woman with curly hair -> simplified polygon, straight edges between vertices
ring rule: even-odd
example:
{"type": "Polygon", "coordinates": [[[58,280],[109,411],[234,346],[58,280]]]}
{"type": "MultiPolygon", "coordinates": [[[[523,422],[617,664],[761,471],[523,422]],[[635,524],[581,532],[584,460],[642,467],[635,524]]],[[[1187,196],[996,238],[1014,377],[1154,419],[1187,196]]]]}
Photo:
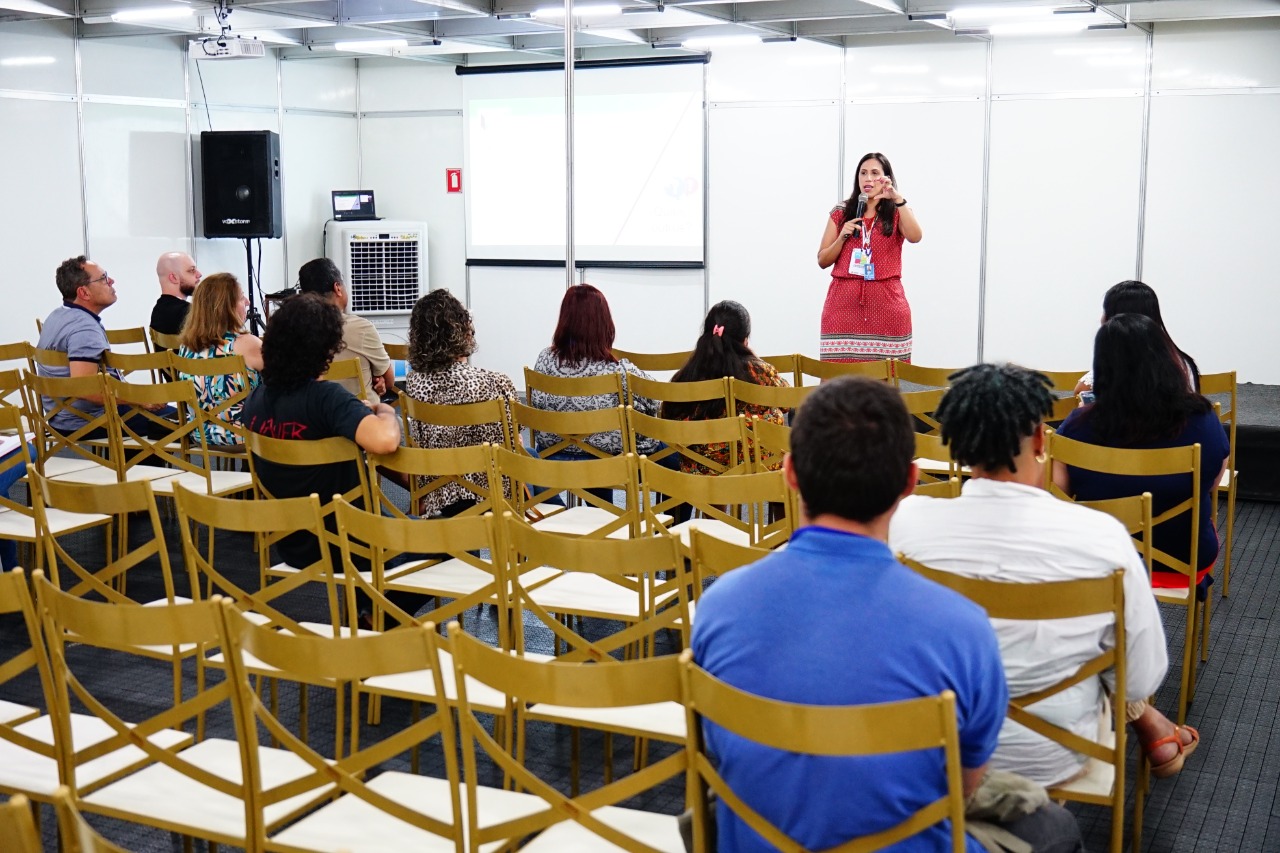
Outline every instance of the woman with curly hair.
{"type": "MultiPolygon", "coordinates": [[[[447,289],[437,289],[420,298],[414,308],[410,320],[406,393],[415,400],[438,405],[456,405],[499,399],[508,402],[516,398],[514,382],[504,374],[470,365],[467,360],[476,348],[474,327],[470,313],[447,289]]],[[[410,420],[410,432],[414,445],[424,448],[450,448],[476,445],[486,442],[504,444],[504,427],[498,422],[456,427],[437,425],[410,420]]],[[[449,483],[425,495],[419,511],[423,516],[435,515],[452,516],[462,512],[475,502],[475,495],[459,484],[449,483]]],[[[471,475],[471,479],[484,489],[488,481],[481,475],[471,475]]],[[[508,431],[513,429],[509,408],[506,413],[508,431]]],[[[431,485],[428,477],[422,485],[431,485]]]]}
{"type": "MultiPolygon", "coordinates": [[[[241,355],[247,369],[244,374],[212,375],[180,373],[180,378],[194,383],[201,408],[212,411],[247,388],[256,388],[260,381],[259,371],[262,367],[262,340],[244,330],[249,301],[235,276],[228,273],[219,273],[207,277],[195,292],[181,330],[181,344],[177,355],[190,359],[211,359],[233,355],[241,355]]],[[[203,430],[207,444],[227,446],[241,444],[240,438],[231,428],[209,422],[203,430]]],[[[243,402],[227,409],[223,416],[233,425],[239,426],[243,402]]]]}

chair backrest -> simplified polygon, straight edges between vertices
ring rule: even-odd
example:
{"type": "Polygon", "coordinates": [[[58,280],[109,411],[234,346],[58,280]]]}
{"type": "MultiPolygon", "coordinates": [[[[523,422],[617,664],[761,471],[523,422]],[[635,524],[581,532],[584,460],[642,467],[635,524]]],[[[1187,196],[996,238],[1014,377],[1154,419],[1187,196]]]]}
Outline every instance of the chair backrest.
{"type": "Polygon", "coordinates": [[[1226,399],[1216,401],[1218,417],[1228,432],[1230,455],[1227,468],[1234,472],[1235,466],[1237,411],[1237,378],[1235,370],[1221,373],[1200,374],[1200,393],[1206,396],[1222,396],[1226,399]]]}
{"type": "Polygon", "coordinates": [[[246,430],[239,422],[238,415],[241,407],[251,392],[248,370],[243,357],[235,354],[208,358],[188,358],[171,351],[169,355],[173,371],[179,379],[185,380],[200,377],[209,382],[225,377],[220,386],[231,393],[211,408],[203,409],[207,420],[235,436],[243,443],[246,430]]]}
{"type": "MultiPolygon", "coordinates": [[[[916,432],[914,436],[915,444],[913,458],[919,466],[919,480],[924,483],[946,481],[959,475],[959,467],[951,455],[950,448],[943,444],[939,434],[916,432]]],[[[922,392],[929,394],[934,392],[922,392]]]]}
{"type": "Polygon", "coordinates": [[[894,383],[900,386],[904,382],[912,384],[941,388],[950,387],[950,376],[962,369],[962,367],[928,367],[914,364],[898,359],[892,359],[892,366],[894,383]]]}
{"type": "Polygon", "coordinates": [[[404,362],[408,360],[408,343],[389,342],[383,341],[384,348],[391,360],[404,362]]]}
{"type": "Polygon", "coordinates": [[[550,444],[538,450],[538,454],[542,459],[567,450],[578,453],[587,458],[607,458],[613,455],[590,444],[589,439],[599,433],[619,432],[620,436],[625,427],[625,415],[622,407],[582,411],[551,411],[535,408],[516,402],[511,402],[511,410],[517,435],[524,428],[529,428],[535,437],[534,446],[538,445],[538,433],[546,437],[550,444]]]}
{"type": "Polygon", "coordinates": [[[64,351],[48,349],[35,348],[32,353],[32,357],[36,365],[41,365],[49,367],[66,367],[70,364],[68,354],[64,351]]]}
{"type": "Polygon", "coordinates": [[[644,524],[651,530],[662,526],[660,516],[686,502],[705,519],[714,521],[721,529],[733,531],[723,536],[741,544],[773,548],[789,539],[796,521],[793,493],[787,488],[782,471],[770,471],[727,477],[714,477],[671,471],[644,458],[640,462],[644,524]]]}
{"type": "Polygon", "coordinates": [[[104,370],[117,372],[119,376],[127,377],[133,374],[145,373],[150,377],[149,382],[163,381],[169,374],[171,368],[169,351],[132,353],[109,350],[103,353],[101,365],[104,370]]]}
{"type": "Polygon", "coordinates": [[[808,755],[854,757],[937,749],[943,750],[943,775],[937,782],[942,795],[897,824],[861,839],[856,851],[881,850],[949,819],[953,853],[965,851],[964,814],[965,806],[954,693],[948,690],[934,696],[863,706],[827,706],[786,703],[749,694],[723,682],[694,664],[691,650],[681,654],[682,695],[686,710],[695,850],[708,850],[708,831],[712,820],[706,794],[708,789],[744,823],[779,850],[798,851],[804,849],[730,789],[707,750],[701,724],[708,721],[750,742],[778,750],[808,755]]]}
{"type": "MultiPolygon", "coordinates": [[[[1104,500],[1086,501],[1077,501],[1081,505],[1108,514],[1122,523],[1133,540],[1138,551],[1141,555],[1149,576],[1153,567],[1153,552],[1152,535],[1154,528],[1153,501],[1151,492],[1145,492],[1139,495],[1104,500]]],[[[1051,491],[1061,497],[1056,487],[1051,487],[1051,491]]]]}
{"type": "Polygon", "coordinates": [[[805,377],[816,378],[819,382],[847,375],[865,376],[877,380],[887,382],[892,381],[892,363],[888,360],[881,360],[857,362],[832,362],[824,361],[800,354],[797,364],[797,384],[802,384],[805,377]]]}
{"type": "Polygon", "coordinates": [[[393,517],[404,518],[419,514],[424,497],[451,484],[458,485],[468,496],[476,502],[460,514],[468,516],[485,514],[498,508],[491,491],[489,476],[490,462],[490,444],[434,449],[402,446],[390,454],[368,454],[369,478],[374,508],[393,517]],[[409,478],[409,513],[401,508],[394,494],[388,494],[383,488],[381,474],[387,472],[400,474],[409,478]]]}
{"type": "Polygon", "coordinates": [[[321,377],[322,380],[327,381],[339,382],[350,390],[353,383],[358,389],[355,395],[369,402],[361,367],[361,361],[359,357],[350,358],[335,358],[321,377]]]}
{"type": "Polygon", "coordinates": [[[917,424],[922,425],[927,433],[940,435],[941,427],[934,415],[942,398],[945,393],[945,389],[903,392],[901,396],[909,414],[913,416],[917,424]]]}
{"type": "Polygon", "coordinates": [[[24,417],[31,407],[27,392],[27,388],[23,371],[19,369],[0,370],[0,406],[4,406],[17,409],[24,417]]]}
{"type": "MultiPolygon", "coordinates": [[[[0,663],[0,695],[10,695],[13,685],[5,686],[10,682],[34,671],[47,708],[51,701],[54,690],[51,671],[45,647],[43,632],[25,572],[20,568],[0,573],[0,614],[20,616],[26,628],[25,642],[7,642],[0,663]]],[[[24,750],[33,756],[52,761],[56,760],[54,744],[45,739],[35,738],[18,727],[41,713],[33,707],[25,712],[20,706],[0,701],[0,705],[6,712],[0,719],[0,742],[11,756],[15,750],[24,750]]],[[[0,849],[9,849],[0,844],[0,849]]]]}
{"type": "Polygon", "coordinates": [[[1071,750],[1111,766],[1115,789],[1102,801],[1123,803],[1126,721],[1122,710],[1125,704],[1126,665],[1123,570],[1119,568],[1102,577],[1043,583],[1017,583],[974,578],[932,568],[910,559],[899,557],[903,563],[921,575],[962,595],[982,607],[991,619],[1030,622],[1097,616],[1107,616],[1114,626],[1111,645],[1055,683],[1021,696],[1011,696],[1007,718],[1071,750]],[[1040,718],[1031,707],[1037,703],[1107,671],[1114,672],[1114,684],[1109,683],[1115,741],[1109,747],[1040,718]]]}
{"type": "Polygon", "coordinates": [[[661,372],[676,371],[683,367],[692,355],[692,350],[675,352],[659,353],[638,353],[625,351],[614,347],[611,353],[620,361],[625,359],[641,370],[648,372],[661,372]]]}
{"type": "Polygon", "coordinates": [[[782,458],[790,449],[790,426],[774,422],[757,416],[750,419],[748,441],[751,449],[752,463],[752,470],[756,472],[779,469],[782,464],[782,458]]]}
{"type": "Polygon", "coordinates": [[[560,493],[565,492],[589,509],[596,510],[589,523],[577,530],[581,535],[600,538],[615,534],[639,535],[640,523],[636,459],[632,453],[610,458],[573,461],[546,460],[492,447],[490,482],[504,482],[510,478],[509,505],[517,515],[535,522],[553,523],[557,516],[567,512],[563,507],[550,504],[560,493]],[[618,506],[594,494],[599,489],[623,490],[625,497],[624,506],[618,506]]]}
{"type": "Polygon", "coordinates": [[[959,497],[961,492],[961,481],[957,476],[944,480],[937,480],[932,482],[920,483],[916,485],[913,494],[929,497],[946,498],[952,498],[959,497]]]}
{"type": "Polygon", "coordinates": [[[471,403],[446,405],[424,402],[403,393],[399,398],[404,422],[404,436],[412,435],[410,420],[436,427],[459,428],[492,425],[499,431],[502,439],[498,440],[496,431],[491,440],[508,449],[514,449],[513,438],[515,432],[509,408],[509,401],[502,399],[494,399],[471,403]]]}
{"type": "Polygon", "coordinates": [[[567,377],[553,376],[536,371],[526,366],[524,372],[526,398],[531,400],[535,392],[562,397],[587,397],[601,395],[615,395],[620,405],[622,400],[623,377],[620,372],[603,373],[590,376],[567,377]]]}
{"type": "Polygon", "coordinates": [[[57,589],[39,571],[32,578],[50,661],[54,693],[49,707],[62,779],[77,800],[125,773],[112,774],[85,784],[78,779],[78,768],[91,760],[128,747],[136,754],[134,766],[120,767],[124,772],[147,765],[162,764],[171,770],[244,803],[246,787],[193,764],[177,750],[192,740],[177,729],[227,700],[229,692],[226,682],[202,682],[178,704],[170,704],[159,694],[151,694],[145,707],[131,701],[129,713],[146,712],[146,718],[124,720],[114,708],[122,703],[111,699],[104,686],[115,681],[100,678],[104,667],[123,672],[148,648],[213,647],[219,642],[218,602],[205,601],[159,606],[126,605],[82,599],[57,589]],[[104,723],[110,734],[87,744],[72,739],[72,708],[79,704],[104,723]],[[102,650],[100,654],[67,656],[71,644],[102,650]]]}
{"type": "MultiPolygon", "coordinates": [[[[255,485],[262,497],[277,498],[263,482],[258,469],[258,459],[279,466],[302,467],[348,464],[357,472],[357,482],[341,496],[352,502],[368,500],[369,492],[367,472],[361,448],[351,440],[338,436],[314,440],[296,440],[272,438],[251,431],[246,433],[246,445],[250,453],[250,467],[253,472],[255,485]]],[[[332,495],[321,495],[322,504],[327,507],[332,495]]]]}
{"type": "Polygon", "coordinates": [[[185,382],[169,382],[154,384],[135,383],[107,377],[108,411],[118,412],[118,427],[113,439],[115,446],[113,452],[125,473],[139,465],[160,466],[203,477],[209,491],[212,468],[205,443],[199,438],[208,417],[197,401],[194,386],[185,382]],[[172,419],[154,411],[157,406],[174,406],[177,414],[172,419]]]}
{"type": "MultiPolygon", "coordinates": [[[[279,715],[273,702],[263,700],[251,678],[249,656],[306,683],[352,684],[368,678],[415,672],[430,673],[437,696],[445,695],[431,623],[386,634],[335,638],[296,636],[258,625],[224,599],[219,609],[222,639],[242,758],[252,806],[246,847],[250,850],[268,850],[266,806],[295,798],[321,803],[341,794],[350,796],[417,829],[450,841],[459,834],[460,799],[453,731],[448,705],[442,704],[424,719],[416,719],[400,730],[362,747],[359,741],[358,694],[353,691],[351,749],[337,743],[328,755],[309,745],[305,736],[296,735],[279,715]],[[413,750],[436,735],[440,738],[451,803],[448,821],[439,820],[411,798],[389,797],[369,782],[369,771],[395,755],[413,750]],[[272,779],[260,759],[260,729],[300,760],[306,771],[292,774],[283,780],[272,779]]],[[[341,720],[344,709],[340,689],[335,711],[341,720]]]]}
{"type": "MultiPolygon", "coordinates": [[[[456,517],[447,519],[414,519],[370,513],[339,499],[335,504],[338,538],[343,560],[343,579],[355,589],[364,592],[373,602],[373,624],[380,629],[382,613],[401,625],[457,619],[475,604],[503,602],[501,550],[495,536],[493,515],[456,517]],[[387,598],[389,589],[436,595],[433,610],[421,616],[403,611],[387,598]],[[355,557],[368,554],[370,567],[367,572],[356,564],[355,557]],[[440,567],[433,586],[432,567],[440,567]],[[401,557],[411,558],[395,566],[392,562],[401,557]]],[[[499,636],[506,641],[505,607],[499,607],[499,636]]]]}
{"type": "Polygon", "coordinates": [[[34,372],[35,368],[34,356],[36,349],[33,344],[27,341],[16,342],[0,344],[0,363],[19,362],[15,365],[8,365],[9,368],[19,368],[34,372]]]}
{"type": "MultiPolygon", "coordinates": [[[[1112,448],[1086,443],[1051,433],[1046,435],[1046,452],[1050,461],[1045,474],[1049,478],[1054,463],[1120,476],[1155,477],[1170,475],[1190,476],[1191,490],[1185,499],[1165,509],[1151,519],[1152,530],[1184,513],[1189,513],[1190,545],[1187,560],[1179,559],[1152,545],[1149,555],[1144,551],[1144,557],[1189,578],[1192,584],[1199,568],[1198,553],[1201,507],[1200,445],[1157,449],[1112,448]]],[[[1050,482],[1048,486],[1050,492],[1063,499],[1072,499],[1050,482]]]]}
{"type": "Polygon", "coordinates": [[[634,452],[640,438],[656,439],[666,445],[646,458],[654,462],[673,455],[679,457],[679,462],[693,464],[716,475],[747,473],[750,469],[750,462],[747,456],[748,441],[745,418],[741,416],[704,420],[678,421],[652,417],[628,407],[627,414],[631,444],[630,450],[634,452]],[[707,455],[713,448],[726,450],[724,463],[707,455]]]}
{"type": "Polygon", "coordinates": [[[777,355],[759,356],[760,360],[772,365],[780,375],[785,376],[797,387],[801,385],[800,378],[799,364],[801,357],[798,353],[777,355]]]}
{"type": "Polygon", "coordinates": [[[643,397],[659,403],[693,403],[723,400],[725,404],[725,411],[728,412],[729,395],[727,378],[721,378],[684,382],[665,382],[632,375],[628,381],[628,404],[635,406],[635,397],[643,397]]]}
{"type": "Polygon", "coordinates": [[[43,841],[34,821],[31,802],[23,795],[17,794],[4,803],[0,805],[0,848],[9,853],[43,853],[43,841]]]}
{"type": "Polygon", "coordinates": [[[147,330],[151,340],[153,350],[158,351],[166,350],[173,351],[177,351],[181,345],[181,335],[161,332],[152,327],[147,330]]]}
{"type": "Polygon", "coordinates": [[[152,580],[154,568],[144,563],[154,558],[158,564],[165,600],[174,602],[176,594],[168,550],[151,483],[146,480],[90,484],[46,478],[34,470],[30,475],[33,508],[48,569],[52,581],[76,596],[95,594],[110,602],[125,604],[133,603],[125,594],[125,581],[129,572],[137,569],[152,580]],[[50,510],[98,519],[108,517],[120,527],[119,549],[109,549],[105,564],[98,568],[88,566],[79,554],[80,549],[69,547],[67,540],[55,534],[56,528],[49,521],[50,510]],[[130,547],[129,529],[132,515],[145,515],[151,534],[138,537],[136,547],[130,547]],[[65,570],[71,574],[71,586],[61,582],[60,573],[65,570]]]}
{"type": "Polygon", "coordinates": [[[125,849],[109,841],[102,836],[87,823],[78,810],[71,795],[70,789],[61,785],[54,793],[53,800],[58,822],[60,849],[63,853],[130,853],[125,849]]]}
{"type": "Polygon", "coordinates": [[[791,410],[796,410],[813,390],[815,386],[764,386],[730,377],[729,382],[730,406],[729,411],[738,411],[743,406],[750,406],[791,410]]]}
{"type": "Polygon", "coordinates": [[[583,849],[619,849],[633,853],[659,853],[651,837],[647,841],[601,819],[599,808],[616,805],[686,772],[686,753],[682,749],[616,781],[574,798],[563,795],[551,779],[539,778],[539,764],[521,760],[516,739],[510,734],[491,736],[484,709],[473,706],[467,683],[473,680],[508,697],[516,716],[515,725],[506,727],[507,733],[523,729],[523,709],[534,703],[587,708],[619,708],[679,701],[678,663],[675,655],[606,665],[535,661],[503,653],[467,636],[456,623],[449,626],[447,645],[458,685],[458,722],[468,823],[466,835],[469,853],[509,846],[523,837],[554,829],[557,824],[573,822],[583,849]],[[486,756],[496,763],[519,790],[527,791],[545,802],[529,808],[529,815],[509,821],[488,813],[478,758],[486,756]]]}
{"type": "Polygon", "coordinates": [[[691,567],[693,574],[693,587],[695,598],[700,597],[705,582],[733,570],[755,562],[772,553],[769,549],[730,542],[694,528],[690,533],[689,550],[691,567]]]}
{"type": "Polygon", "coordinates": [[[506,512],[502,524],[506,558],[507,584],[510,590],[513,645],[517,651],[525,649],[526,620],[532,618],[541,630],[548,630],[568,647],[560,660],[607,662],[632,644],[651,649],[659,631],[669,629],[678,632],[680,649],[687,645],[690,622],[688,606],[689,574],[678,538],[666,534],[628,539],[596,539],[543,532],[506,512]],[[595,580],[563,602],[563,609],[549,604],[539,591],[548,581],[546,568],[564,575],[592,576],[595,580]],[[575,630],[556,617],[567,611],[621,622],[622,628],[612,631],[594,624],[590,631],[575,630]],[[667,572],[666,580],[658,579],[661,572],[667,572]]]}
{"type": "MultiPolygon", "coordinates": [[[[320,547],[318,558],[312,565],[293,567],[298,570],[271,584],[259,583],[252,590],[233,578],[244,571],[243,560],[229,548],[220,549],[223,557],[217,558],[218,549],[201,550],[195,535],[195,525],[203,525],[214,537],[218,532],[256,534],[259,542],[276,540],[292,533],[304,532],[327,544],[331,537],[325,530],[324,517],[318,497],[313,495],[304,498],[241,500],[199,494],[178,484],[173,490],[190,590],[193,598],[199,598],[204,590],[227,597],[243,610],[256,613],[265,618],[266,624],[298,633],[314,633],[278,608],[277,599],[309,582],[324,583],[330,624],[335,635],[342,629],[340,599],[348,597],[336,580],[330,547],[320,547]]],[[[266,545],[261,545],[264,574],[267,558],[266,545]]]]}
{"type": "Polygon", "coordinates": [[[123,461],[110,452],[110,439],[118,433],[118,420],[111,409],[105,406],[95,413],[88,413],[72,405],[82,397],[91,396],[106,400],[106,376],[100,373],[74,378],[50,377],[29,373],[26,378],[37,429],[37,468],[43,471],[45,461],[50,457],[66,453],[78,459],[110,468],[123,480],[123,461]],[[62,433],[50,425],[59,414],[66,414],[76,426],[70,432],[62,433]],[[84,443],[95,435],[105,435],[106,439],[91,445],[84,443]]]}
{"type": "Polygon", "coordinates": [[[106,329],[105,333],[108,343],[112,346],[121,346],[135,344],[141,344],[144,352],[151,352],[150,342],[148,338],[146,327],[136,327],[117,329],[106,329]]]}
{"type": "Polygon", "coordinates": [[[1043,370],[1032,368],[1045,376],[1051,381],[1051,390],[1056,394],[1066,394],[1074,397],[1074,390],[1080,379],[1086,374],[1088,370],[1043,370]]]}
{"type": "MultiPolygon", "coordinates": [[[[24,448],[26,443],[23,439],[25,423],[22,409],[6,404],[0,403],[0,442],[6,448],[0,456],[0,479],[8,477],[8,482],[16,482],[18,475],[9,473],[15,468],[25,465],[29,461],[24,448]]],[[[10,498],[6,491],[0,490],[0,510],[16,511],[28,516],[32,515],[30,509],[21,502],[10,498]]],[[[5,374],[16,373],[16,371],[0,372],[0,387],[4,384],[5,374]]]]}

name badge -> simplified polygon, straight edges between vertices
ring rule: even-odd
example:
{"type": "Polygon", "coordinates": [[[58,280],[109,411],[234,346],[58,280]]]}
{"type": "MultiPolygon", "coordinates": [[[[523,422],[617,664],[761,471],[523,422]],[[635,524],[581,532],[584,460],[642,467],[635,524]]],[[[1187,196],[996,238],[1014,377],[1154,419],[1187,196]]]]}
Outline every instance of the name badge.
{"type": "Polygon", "coordinates": [[[852,253],[849,271],[850,275],[863,277],[867,279],[874,278],[874,266],[872,262],[872,253],[870,248],[855,247],[852,253]]]}

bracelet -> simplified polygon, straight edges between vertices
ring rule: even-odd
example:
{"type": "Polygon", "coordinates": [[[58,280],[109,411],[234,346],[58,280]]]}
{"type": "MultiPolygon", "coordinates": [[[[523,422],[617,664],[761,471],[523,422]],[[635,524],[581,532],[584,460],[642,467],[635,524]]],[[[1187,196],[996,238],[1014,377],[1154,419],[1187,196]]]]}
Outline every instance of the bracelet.
{"type": "Polygon", "coordinates": [[[905,198],[900,202],[895,203],[894,207],[900,208],[908,204],[907,200],[905,198]]]}

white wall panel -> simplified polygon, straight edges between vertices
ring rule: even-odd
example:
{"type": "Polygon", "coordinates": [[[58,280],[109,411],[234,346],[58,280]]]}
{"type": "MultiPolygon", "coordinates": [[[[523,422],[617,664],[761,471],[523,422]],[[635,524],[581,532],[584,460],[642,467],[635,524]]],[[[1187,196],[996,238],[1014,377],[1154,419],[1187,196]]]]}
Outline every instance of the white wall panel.
{"type": "Polygon", "coordinates": [[[193,104],[200,103],[245,106],[274,106],[278,105],[277,58],[268,50],[268,55],[260,59],[228,61],[190,60],[190,96],[193,104]]]}
{"type": "MultiPolygon", "coordinates": [[[[710,304],[729,298],[744,304],[753,320],[752,347],[759,354],[802,353],[817,355],[820,316],[829,278],[815,261],[827,214],[838,200],[835,189],[839,159],[839,107],[833,106],[764,106],[712,109],[710,133],[708,281],[710,304]]],[[[680,319],[688,339],[679,349],[689,349],[697,336],[699,316],[680,319]]]]}
{"type": "MultiPolygon", "coordinates": [[[[332,213],[331,190],[358,188],[357,168],[358,160],[356,121],[355,117],[325,116],[286,113],[281,143],[281,162],[284,173],[284,229],[289,267],[281,287],[296,280],[296,271],[304,262],[323,255],[323,228],[332,213]]],[[[269,291],[281,289],[269,285],[269,291]]]]}
{"type": "Polygon", "coordinates": [[[372,59],[359,60],[360,93],[360,109],[364,112],[452,109],[461,109],[463,105],[462,80],[451,65],[435,65],[427,63],[372,59]]]}
{"type": "Polygon", "coordinates": [[[735,47],[718,47],[712,54],[707,70],[707,100],[711,102],[742,101],[781,101],[839,99],[843,51],[827,45],[804,41],[735,47]]]}
{"type": "Polygon", "coordinates": [[[155,273],[156,260],[163,252],[187,250],[185,115],[183,109],[99,104],[85,105],[85,164],[90,253],[95,261],[110,271],[117,284],[118,301],[102,317],[108,328],[146,326],[159,291],[155,273]]]}
{"type": "MultiPolygon", "coordinates": [[[[471,360],[473,364],[505,373],[511,377],[519,390],[524,387],[523,366],[533,366],[539,351],[549,345],[556,324],[565,287],[564,268],[508,268],[476,267],[471,269],[470,309],[474,320],[478,348],[471,360]]],[[[450,287],[451,292],[461,300],[465,293],[450,287]]]]}
{"type": "Polygon", "coordinates": [[[1065,36],[1038,38],[995,38],[994,43],[992,85],[994,94],[1096,92],[1100,91],[1141,90],[1144,86],[1146,35],[1139,30],[1102,30],[1065,36]]]}
{"type": "Polygon", "coordinates": [[[963,101],[848,105],[846,116],[846,198],[856,183],[855,169],[860,158],[869,151],[880,151],[891,161],[900,190],[917,215],[924,232],[922,242],[903,246],[903,283],[913,314],[913,361],[925,365],[969,364],[976,359],[980,260],[984,108],[978,99],[963,101]],[[937,144],[944,136],[946,145],[937,144]]]}
{"type": "Polygon", "coordinates": [[[356,76],[354,59],[311,60],[281,61],[281,87],[282,101],[285,107],[330,110],[352,111],[356,110],[356,76]]]}
{"type": "Polygon", "coordinates": [[[73,32],[73,21],[0,22],[0,56],[8,58],[26,58],[40,64],[0,66],[0,89],[45,92],[74,93],[76,89],[73,32]]]}
{"type": "Polygon", "coordinates": [[[83,253],[83,238],[76,108],[75,103],[0,99],[0,151],[23,154],[0,158],[0,184],[9,198],[31,200],[33,204],[0,204],[0,228],[5,249],[2,268],[6,282],[4,308],[0,315],[0,341],[34,340],[34,318],[45,316],[62,301],[54,283],[54,272],[60,261],[83,253]]]}
{"type": "Polygon", "coordinates": [[[1280,292],[1275,285],[1275,243],[1280,224],[1274,201],[1280,197],[1280,164],[1276,156],[1280,130],[1280,94],[1156,97],[1152,102],[1143,279],[1160,293],[1162,314],[1174,339],[1208,372],[1236,369],[1240,380],[1280,385],[1280,347],[1276,340],[1276,321],[1280,314],[1280,292]],[[1210,199],[1205,205],[1196,187],[1208,182],[1210,199]]]}
{"type": "Polygon", "coordinates": [[[1091,360],[1093,334],[1097,326],[1102,295],[1113,283],[1133,277],[1135,269],[1138,189],[1142,110],[1141,98],[996,101],[992,108],[992,124],[985,347],[986,361],[1010,360],[1046,370],[1086,369],[1091,360]]]}
{"type": "Polygon", "coordinates": [[[184,65],[186,61],[181,44],[170,36],[158,37],[119,39],[85,39],[81,42],[83,89],[86,94],[173,99],[185,99],[184,65]]]}
{"type": "MultiPolygon", "coordinates": [[[[669,352],[691,349],[701,331],[704,315],[703,270],[649,270],[585,269],[583,281],[599,288],[607,298],[616,329],[615,346],[633,352],[669,352]]],[[[555,323],[544,332],[545,345],[549,346],[555,323]]]]}
{"type": "MultiPolygon", "coordinates": [[[[389,218],[427,222],[429,231],[429,274],[431,288],[447,287],[461,299],[465,289],[465,219],[463,213],[463,194],[446,192],[445,169],[462,166],[462,118],[458,116],[364,118],[361,126],[362,188],[375,190],[379,214],[389,218]]],[[[463,174],[463,191],[468,187],[467,174],[463,174]]]]}
{"type": "Polygon", "coordinates": [[[1154,42],[1152,88],[1158,91],[1181,89],[1269,87],[1280,87],[1280,18],[1261,18],[1246,20],[1167,24],[1158,25],[1154,42]]]}
{"type": "Polygon", "coordinates": [[[985,93],[986,47],[984,43],[962,40],[947,43],[925,43],[884,46],[853,47],[847,51],[846,96],[851,99],[882,98],[926,98],[976,96],[985,93]]]}

